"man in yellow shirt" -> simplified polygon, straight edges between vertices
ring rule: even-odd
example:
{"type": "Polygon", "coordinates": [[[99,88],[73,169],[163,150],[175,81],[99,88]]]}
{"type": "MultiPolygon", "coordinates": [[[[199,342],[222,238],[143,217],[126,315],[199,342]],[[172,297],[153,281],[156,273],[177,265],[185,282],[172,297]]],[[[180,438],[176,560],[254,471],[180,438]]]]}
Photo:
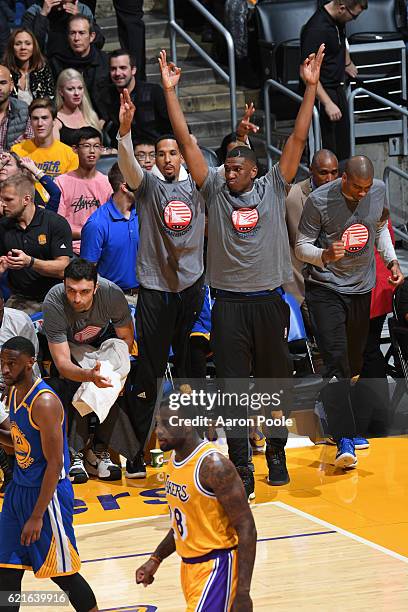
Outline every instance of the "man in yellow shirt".
{"type": "MultiPolygon", "coordinates": [[[[29,108],[29,113],[34,134],[34,139],[25,140],[13,146],[12,150],[21,157],[30,157],[42,171],[48,176],[53,179],[70,171],[77,169],[78,165],[78,156],[70,147],[54,139],[53,132],[54,120],[56,116],[56,112],[51,100],[44,98],[38,98],[32,102],[29,108]]],[[[37,183],[36,188],[45,203],[48,199],[48,195],[41,184],[37,183]]]]}

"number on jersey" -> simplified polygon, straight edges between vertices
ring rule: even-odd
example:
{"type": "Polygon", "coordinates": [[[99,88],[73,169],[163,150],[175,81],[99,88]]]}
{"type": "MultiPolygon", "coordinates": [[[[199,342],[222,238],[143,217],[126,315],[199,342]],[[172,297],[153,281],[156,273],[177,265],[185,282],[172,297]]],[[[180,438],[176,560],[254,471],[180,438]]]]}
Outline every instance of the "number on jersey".
{"type": "Polygon", "coordinates": [[[187,524],[186,517],[182,511],[178,508],[175,508],[173,512],[172,523],[173,530],[175,537],[185,540],[188,534],[187,524]]]}

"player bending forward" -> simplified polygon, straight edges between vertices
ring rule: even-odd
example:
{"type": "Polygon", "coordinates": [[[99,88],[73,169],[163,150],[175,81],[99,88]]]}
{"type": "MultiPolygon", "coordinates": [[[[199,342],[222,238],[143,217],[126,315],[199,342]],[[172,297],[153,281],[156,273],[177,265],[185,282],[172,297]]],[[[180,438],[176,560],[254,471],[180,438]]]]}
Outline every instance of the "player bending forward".
{"type": "Polygon", "coordinates": [[[169,408],[168,402],[163,402],[158,416],[156,430],[160,446],[163,451],[173,450],[166,476],[166,497],[171,513],[171,529],[147,562],[136,570],[136,582],[146,586],[152,583],[156,572],[161,562],[176,550],[181,558],[181,581],[188,612],[195,610],[211,612],[249,612],[253,609],[250,594],[250,587],[255,557],[257,535],[254,521],[241,480],[232,462],[226,458],[210,443],[203,441],[193,427],[184,423],[184,419],[190,419],[195,416],[193,406],[181,407],[176,411],[169,408]]]}
{"type": "MultiPolygon", "coordinates": [[[[80,563],[73,527],[73,488],[66,475],[69,469],[70,462],[65,430],[65,419],[63,406],[53,390],[40,378],[35,378],[32,371],[35,360],[35,350],[32,342],[18,335],[3,344],[0,355],[2,372],[5,384],[9,387],[10,432],[0,431],[0,443],[14,448],[16,460],[12,481],[6,489],[0,520],[0,592],[13,594],[16,601],[21,590],[22,578],[25,570],[32,570],[37,578],[50,578],[67,594],[73,608],[79,612],[97,612],[95,597],[89,585],[79,573],[80,563]]],[[[0,602],[0,612],[10,609],[5,600],[0,602]]],[[[20,608],[13,603],[13,610],[20,608]]]]}

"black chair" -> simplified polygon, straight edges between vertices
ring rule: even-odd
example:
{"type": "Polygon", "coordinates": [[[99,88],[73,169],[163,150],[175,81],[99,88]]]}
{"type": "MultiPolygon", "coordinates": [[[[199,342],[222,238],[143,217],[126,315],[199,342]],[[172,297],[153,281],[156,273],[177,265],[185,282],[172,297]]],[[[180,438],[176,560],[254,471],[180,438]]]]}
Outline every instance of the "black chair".
{"type": "Polygon", "coordinates": [[[397,23],[398,19],[398,9],[396,0],[370,0],[367,9],[355,20],[348,22],[346,28],[348,39],[350,44],[396,40],[401,40],[402,36],[398,29],[397,23]]]}
{"type": "Polygon", "coordinates": [[[108,175],[109,172],[111,168],[118,160],[117,155],[115,154],[111,154],[107,155],[101,156],[96,165],[97,170],[106,175],[108,175]]]}

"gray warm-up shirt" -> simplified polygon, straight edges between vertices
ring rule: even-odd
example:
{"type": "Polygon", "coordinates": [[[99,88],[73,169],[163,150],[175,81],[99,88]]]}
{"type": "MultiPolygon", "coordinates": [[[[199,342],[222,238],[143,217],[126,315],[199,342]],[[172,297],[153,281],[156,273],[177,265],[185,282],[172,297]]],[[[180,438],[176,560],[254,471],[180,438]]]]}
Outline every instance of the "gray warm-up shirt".
{"type": "Polygon", "coordinates": [[[342,182],[341,178],[320,187],[312,192],[306,201],[300,222],[296,241],[295,256],[308,264],[304,269],[305,279],[313,283],[323,285],[340,293],[349,294],[361,294],[369,292],[374,286],[376,278],[374,245],[387,265],[397,259],[386,221],[382,221],[383,211],[388,208],[386,198],[385,186],[382,181],[375,179],[369,192],[359,203],[354,212],[351,211],[341,190],[342,182]],[[322,251],[337,241],[342,241],[345,247],[345,256],[335,262],[329,262],[325,267],[322,261],[322,251]]]}
{"type": "Polygon", "coordinates": [[[293,279],[288,237],[285,219],[285,202],[288,186],[281,174],[278,163],[263,177],[255,180],[251,190],[235,196],[228,188],[224,177],[216,170],[210,168],[208,175],[201,189],[208,209],[207,282],[212,288],[236,292],[253,292],[274,289],[293,279]]]}

